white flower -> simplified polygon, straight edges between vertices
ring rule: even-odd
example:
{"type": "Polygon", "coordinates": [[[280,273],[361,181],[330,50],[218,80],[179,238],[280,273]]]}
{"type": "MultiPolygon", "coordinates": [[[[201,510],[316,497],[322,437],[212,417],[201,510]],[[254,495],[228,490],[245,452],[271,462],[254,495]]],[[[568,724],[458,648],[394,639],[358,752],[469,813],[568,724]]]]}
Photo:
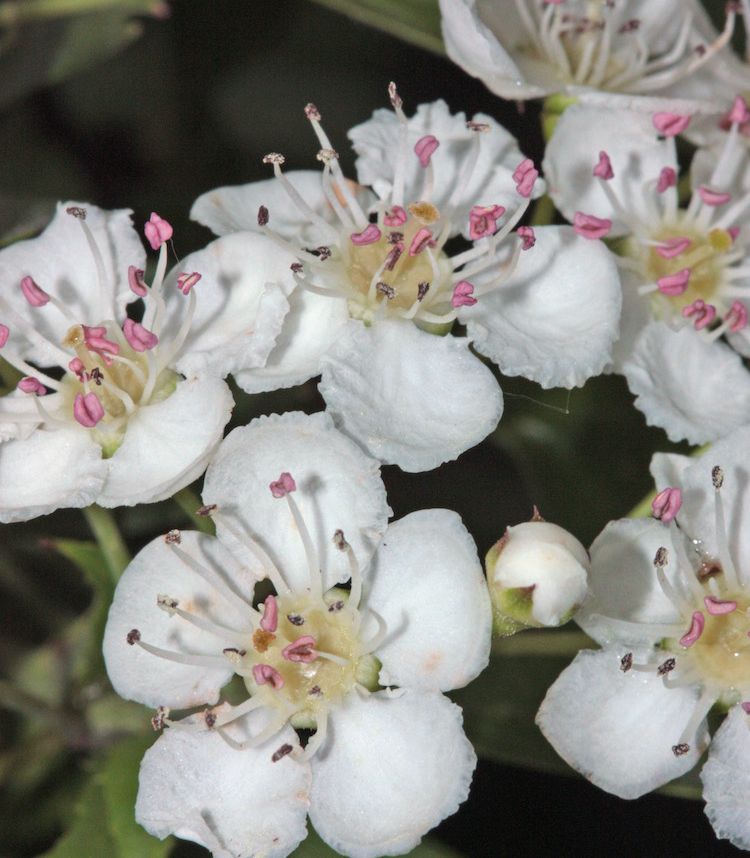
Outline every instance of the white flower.
{"type": "MultiPolygon", "coordinates": [[[[216,282],[211,267],[175,271],[163,287],[171,225],[154,213],[144,230],[153,248],[161,248],[152,286],[144,282],[145,253],[126,211],[107,212],[92,206],[60,204],[52,222],[39,237],[16,244],[0,252],[0,273],[5,289],[0,301],[0,355],[25,375],[17,389],[0,400],[0,521],[25,520],[63,506],[80,507],[96,502],[104,506],[130,505],[164,499],[199,476],[220,439],[232,407],[231,393],[220,377],[236,366],[226,357],[237,352],[244,366],[263,362],[271,349],[288,304],[277,286],[270,292],[249,289],[238,298],[230,287],[245,285],[242,275],[229,276],[227,258],[222,259],[222,281],[216,282]],[[126,303],[142,298],[146,309],[140,322],[126,316],[126,303]],[[232,317],[239,303],[246,313],[241,330],[232,317]]],[[[288,263],[282,258],[278,278],[288,263]]]]}
{"type": "Polygon", "coordinates": [[[610,523],[592,545],[591,591],[575,621],[604,648],[598,651],[582,651],[552,686],[538,714],[538,723],[553,746],[568,762],[598,786],[623,798],[634,798],[656,788],[693,767],[708,743],[707,716],[713,706],[732,707],[711,741],[709,757],[702,773],[707,813],[718,835],[744,849],[750,848],[750,779],[747,768],[750,752],[750,610],[750,490],[747,479],[747,453],[750,430],[744,427],[719,443],[699,459],[657,453],[651,465],[659,491],[652,508],[659,521],[625,519],[610,523]]]}
{"type": "Polygon", "coordinates": [[[661,103],[683,111],[715,111],[717,96],[749,87],[750,71],[733,53],[729,44],[740,4],[728,3],[724,30],[718,35],[698,0],[504,0],[440,0],[443,34],[448,55],[469,74],[482,80],[490,90],[506,99],[531,99],[561,93],[602,105],[614,105],[649,111],[661,103]]]}
{"type": "Polygon", "coordinates": [[[742,98],[737,100],[732,112],[733,124],[720,152],[697,154],[692,171],[693,193],[685,208],[680,206],[677,187],[678,169],[674,135],[685,128],[687,117],[663,112],[654,116],[575,105],[563,114],[549,143],[544,162],[551,197],[580,233],[621,238],[617,245],[624,293],[621,337],[614,351],[614,368],[623,373],[649,423],[664,428],[671,439],[702,443],[719,438],[750,420],[750,377],[739,356],[750,354],[748,319],[750,233],[742,224],[750,204],[744,189],[750,185],[748,149],[741,143],[740,125],[750,115],[742,98]]]}
{"type": "Polygon", "coordinates": [[[299,259],[293,266],[297,287],[288,297],[291,308],[276,347],[264,368],[236,373],[238,384],[250,393],[298,383],[321,373],[320,389],[338,425],[380,460],[413,472],[433,468],[482,440],[495,427],[502,410],[502,395],[490,370],[468,350],[471,343],[509,375],[524,375],[546,386],[576,386],[600,371],[609,358],[620,304],[618,276],[604,247],[587,245],[568,227],[516,228],[539,184],[533,163],[521,155],[512,136],[488,116],[452,115],[443,101],[420,106],[408,120],[394,85],[390,86],[393,111],[378,110],[371,120],[351,130],[360,182],[373,188],[377,197],[346,180],[313,104],[305,109],[319,142],[323,171],[282,173],[283,155],[271,154],[264,159],[276,172],[273,180],[211,191],[196,200],[191,215],[221,235],[240,229],[260,230],[299,259]],[[472,247],[449,256],[446,242],[462,234],[474,242],[472,247]],[[468,337],[446,336],[456,319],[466,325],[468,337]]]}
{"type": "Polygon", "coordinates": [[[206,474],[203,512],[213,516],[219,538],[175,530],[139,552],[119,582],[105,631],[104,652],[110,678],[120,695],[158,708],[154,726],[169,726],[142,761],[136,819],[159,838],[171,833],[204,844],[218,856],[287,856],[304,837],[306,812],[322,838],[341,853],[362,858],[405,853],[466,797],[476,757],[461,728],[461,711],[440,692],[465,685],[483,669],[489,658],[491,609],[475,545],[456,514],[447,510],[421,510],[386,527],[389,511],[377,464],[334,428],[329,416],[292,413],[255,420],[226,437],[206,474]],[[217,705],[220,689],[237,673],[250,695],[244,703],[217,705]],[[172,722],[167,709],[210,706],[184,721],[172,722]],[[294,728],[315,729],[303,751],[294,728]]]}

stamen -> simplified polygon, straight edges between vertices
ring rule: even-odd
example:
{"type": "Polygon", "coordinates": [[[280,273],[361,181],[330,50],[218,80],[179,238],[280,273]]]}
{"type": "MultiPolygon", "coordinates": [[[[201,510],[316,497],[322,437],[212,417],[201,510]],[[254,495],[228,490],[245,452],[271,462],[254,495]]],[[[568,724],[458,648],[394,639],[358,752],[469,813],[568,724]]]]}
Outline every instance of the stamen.
{"type": "Polygon", "coordinates": [[[708,206],[715,207],[725,204],[730,201],[732,197],[730,193],[726,192],[721,192],[713,190],[705,185],[701,185],[698,189],[698,194],[703,202],[708,206]]]}
{"type": "Polygon", "coordinates": [[[704,601],[706,609],[711,616],[721,616],[729,614],[733,612],[737,609],[737,602],[733,600],[726,600],[710,596],[705,596],[704,601]]]}
{"type": "Polygon", "coordinates": [[[672,259],[680,255],[688,249],[692,244],[691,240],[686,237],[676,237],[665,240],[662,244],[656,246],[656,253],[664,259],[672,259]]]}
{"type": "Polygon", "coordinates": [[[523,197],[528,198],[531,196],[535,182],[539,175],[538,170],[536,169],[532,160],[528,158],[522,161],[511,176],[516,184],[516,191],[523,197]]]}
{"type": "Polygon", "coordinates": [[[317,658],[317,653],[315,649],[316,642],[315,638],[310,635],[305,635],[300,637],[282,649],[282,657],[286,660],[298,663],[308,663],[313,661],[317,658]]]}
{"type": "Polygon", "coordinates": [[[262,618],[260,622],[261,629],[267,632],[276,632],[278,625],[278,607],[276,599],[273,595],[269,595],[264,602],[264,609],[262,618]]]}
{"type": "Polygon", "coordinates": [[[249,600],[231,586],[220,573],[198,561],[180,547],[178,542],[173,539],[166,538],[165,542],[177,557],[213,589],[220,591],[229,602],[240,602],[241,610],[245,611],[252,606],[249,600]]]}
{"type": "Polygon", "coordinates": [[[292,476],[287,472],[283,472],[276,481],[272,482],[268,485],[274,498],[280,498],[286,496],[287,494],[296,490],[296,484],[292,476]]]}
{"type": "Polygon", "coordinates": [[[137,268],[133,265],[128,266],[128,281],[131,291],[139,297],[144,298],[149,293],[144,279],[144,270],[137,268]]]}
{"type": "Polygon", "coordinates": [[[347,605],[350,609],[354,610],[358,608],[361,599],[362,589],[362,578],[358,562],[351,546],[345,538],[343,530],[338,529],[334,532],[333,541],[336,547],[341,551],[346,552],[349,565],[350,575],[350,593],[347,605]]]}
{"type": "Polygon", "coordinates": [[[425,135],[418,140],[414,147],[414,151],[418,158],[422,167],[426,168],[430,165],[432,156],[440,144],[437,138],[432,135],[425,135]]]}
{"type": "Polygon", "coordinates": [[[477,299],[473,297],[474,289],[474,285],[467,280],[461,280],[454,288],[450,303],[452,307],[457,308],[464,306],[472,306],[477,303],[477,299]]]}
{"type": "Polygon", "coordinates": [[[573,228],[578,235],[591,240],[604,238],[610,233],[612,226],[612,220],[600,218],[579,211],[574,214],[573,223],[573,228]]]}
{"type": "Polygon", "coordinates": [[[668,523],[675,519],[680,510],[682,503],[682,498],[680,488],[668,487],[657,494],[652,503],[652,513],[653,517],[665,523],[668,523]]]}
{"type": "Polygon", "coordinates": [[[236,750],[244,750],[255,747],[262,744],[279,732],[286,723],[289,716],[285,713],[275,719],[263,730],[255,736],[243,742],[238,742],[230,737],[223,728],[217,727],[216,731],[221,738],[231,747],[236,750]]]}
{"type": "Polygon", "coordinates": [[[413,238],[409,248],[409,256],[415,257],[427,247],[433,244],[433,235],[431,231],[424,226],[417,231],[413,238]]]}
{"type": "Polygon", "coordinates": [[[623,672],[628,672],[633,666],[633,652],[628,652],[621,657],[620,662],[620,670],[623,672]]]}
{"type": "Polygon", "coordinates": [[[181,272],[177,278],[177,288],[186,296],[190,294],[192,288],[202,279],[202,275],[197,272],[181,272]]]}
{"type": "Polygon", "coordinates": [[[522,240],[522,245],[521,249],[525,251],[530,249],[535,246],[536,240],[535,233],[533,227],[529,226],[522,226],[517,229],[517,234],[522,240]]]}
{"type": "Polygon", "coordinates": [[[377,613],[373,610],[369,608],[369,614],[375,619],[378,624],[378,630],[369,641],[362,643],[361,648],[361,655],[367,655],[377,650],[385,639],[388,633],[387,625],[384,619],[377,613]]]}
{"type": "Polygon", "coordinates": [[[20,380],[17,385],[17,389],[25,393],[40,396],[46,395],[47,391],[46,387],[35,377],[27,376],[20,380]]]}
{"type": "Polygon", "coordinates": [[[406,210],[401,205],[394,205],[386,210],[383,220],[385,225],[391,227],[400,227],[407,221],[408,217],[406,210]]]}
{"type": "Polygon", "coordinates": [[[504,214],[506,210],[503,206],[497,205],[490,206],[474,206],[471,210],[469,215],[470,235],[470,240],[476,240],[480,238],[494,234],[497,229],[497,220],[504,214]]]}
{"type": "Polygon", "coordinates": [[[739,588],[740,584],[738,574],[731,557],[727,535],[725,516],[721,492],[724,480],[724,472],[718,465],[712,469],[712,480],[715,491],[715,518],[716,538],[720,564],[723,570],[728,589],[735,590],[739,588]]]}
{"type": "Polygon", "coordinates": [[[678,272],[658,278],[656,281],[656,285],[659,291],[666,296],[673,297],[681,295],[687,290],[691,274],[691,268],[684,268],[678,272]]]}
{"type": "Polygon", "coordinates": [[[327,733],[327,710],[322,710],[316,721],[316,732],[310,739],[301,758],[302,761],[308,761],[320,748],[325,740],[327,733]]]}
{"type": "Polygon", "coordinates": [[[144,226],[144,233],[146,238],[154,251],[159,250],[164,243],[172,238],[173,234],[173,227],[156,213],[152,212],[148,221],[144,226]]]}
{"type": "Polygon", "coordinates": [[[710,325],[714,320],[717,314],[716,307],[710,304],[706,304],[702,299],[697,299],[693,303],[683,308],[681,312],[682,316],[686,318],[696,317],[693,323],[696,330],[702,330],[710,325]]]}
{"type": "Polygon", "coordinates": [[[290,494],[296,490],[296,484],[289,472],[283,472],[278,480],[270,484],[270,488],[274,497],[278,498],[285,497],[302,542],[308,564],[310,591],[313,596],[320,597],[322,593],[322,586],[320,566],[317,552],[298,506],[290,494]]]}
{"type": "Polygon", "coordinates": [[[682,115],[670,112],[659,112],[652,115],[652,122],[655,129],[662,135],[666,137],[674,137],[684,132],[690,124],[691,119],[691,115],[682,115]]]}
{"type": "Polygon", "coordinates": [[[159,343],[159,338],[152,332],[130,318],[126,318],[123,327],[123,333],[128,343],[134,351],[141,353],[154,348],[159,343]]]}
{"type": "Polygon", "coordinates": [[[278,690],[282,688],[285,683],[283,678],[279,672],[269,664],[255,664],[252,669],[252,673],[256,683],[260,685],[268,684],[272,686],[274,690],[278,690]]]}
{"type": "Polygon", "coordinates": [[[379,228],[374,224],[369,224],[365,229],[358,233],[351,233],[350,238],[351,242],[356,246],[365,246],[375,243],[380,240],[382,234],[379,228]]]}
{"type": "Polygon", "coordinates": [[[671,187],[676,187],[677,183],[677,173],[672,167],[664,167],[660,172],[657,184],[657,192],[661,194],[671,187]]]}
{"type": "Polygon", "coordinates": [[[284,757],[292,753],[293,749],[292,745],[285,743],[280,746],[272,755],[271,760],[274,764],[280,760],[284,757]]]}
{"type": "Polygon", "coordinates": [[[596,177],[606,181],[610,180],[614,177],[614,173],[609,155],[604,151],[599,151],[599,159],[593,170],[593,175],[596,177]]]}
{"type": "Polygon", "coordinates": [[[44,306],[50,301],[50,295],[44,290],[30,276],[26,276],[22,278],[20,285],[22,292],[26,300],[31,306],[36,308],[44,306]]]}
{"type": "Polygon", "coordinates": [[[679,641],[681,646],[688,648],[694,645],[699,639],[704,631],[705,623],[705,617],[701,611],[694,611],[692,615],[691,625],[689,631],[682,636],[679,641]]]}
{"type": "Polygon", "coordinates": [[[248,640],[248,633],[226,627],[180,608],[178,600],[160,593],[157,597],[157,606],[171,615],[177,615],[195,627],[207,632],[215,637],[222,638],[241,647],[247,646],[248,640]]]}
{"type": "Polygon", "coordinates": [[[225,670],[228,666],[227,661],[223,658],[212,656],[177,652],[154,646],[142,640],[139,630],[133,629],[126,636],[126,642],[130,645],[136,645],[154,655],[169,661],[187,665],[225,670]]]}
{"type": "Polygon", "coordinates": [[[73,410],[74,417],[78,423],[86,428],[92,428],[98,424],[103,418],[105,414],[104,409],[97,395],[93,393],[77,394],[74,401],[73,410]]]}

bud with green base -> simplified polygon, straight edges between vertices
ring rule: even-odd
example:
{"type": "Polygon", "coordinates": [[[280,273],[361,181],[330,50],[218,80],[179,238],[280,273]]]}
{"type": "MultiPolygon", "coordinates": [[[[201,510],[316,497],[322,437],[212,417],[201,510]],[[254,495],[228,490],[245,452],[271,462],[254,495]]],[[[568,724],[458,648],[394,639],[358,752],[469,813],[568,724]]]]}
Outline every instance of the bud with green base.
{"type": "Polygon", "coordinates": [[[590,563],[588,553],[581,543],[566,530],[543,520],[535,508],[531,521],[507,528],[503,536],[488,552],[485,562],[487,578],[493,607],[493,631],[496,636],[505,637],[527,628],[554,627],[564,624],[571,618],[586,596],[590,563]]]}

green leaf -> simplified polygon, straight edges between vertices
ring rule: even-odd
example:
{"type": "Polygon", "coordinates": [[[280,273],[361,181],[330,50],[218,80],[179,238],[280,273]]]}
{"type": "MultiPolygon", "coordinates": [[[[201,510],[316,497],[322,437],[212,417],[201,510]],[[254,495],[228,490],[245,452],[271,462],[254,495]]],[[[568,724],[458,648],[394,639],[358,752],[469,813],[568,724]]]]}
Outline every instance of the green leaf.
{"type": "Polygon", "coordinates": [[[75,808],[72,825],[52,849],[42,858],[79,858],[86,855],[114,858],[165,858],[175,842],[170,838],[164,841],[156,840],[135,822],[134,811],[140,761],[146,749],[153,741],[153,737],[134,737],[120,743],[109,752],[91,778],[81,794],[75,808]]]}
{"type": "Polygon", "coordinates": [[[438,0],[314,0],[319,4],[369,26],[377,28],[405,41],[439,54],[445,53],[441,32],[438,0]]]}
{"type": "MultiPolygon", "coordinates": [[[[315,831],[309,826],[309,833],[307,837],[294,853],[293,851],[291,858],[340,858],[339,854],[321,840],[315,831]]],[[[459,853],[443,845],[434,838],[428,838],[408,854],[414,858],[462,858],[459,853]]]]}

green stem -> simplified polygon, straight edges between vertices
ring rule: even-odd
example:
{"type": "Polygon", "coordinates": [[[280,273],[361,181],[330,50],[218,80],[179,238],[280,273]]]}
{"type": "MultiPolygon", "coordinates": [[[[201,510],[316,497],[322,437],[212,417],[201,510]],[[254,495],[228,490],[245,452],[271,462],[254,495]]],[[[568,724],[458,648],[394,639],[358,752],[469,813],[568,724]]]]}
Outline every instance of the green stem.
{"type": "Polygon", "coordinates": [[[577,630],[563,631],[554,631],[547,629],[522,631],[510,637],[493,639],[492,648],[493,655],[502,657],[543,656],[559,657],[564,656],[573,656],[580,650],[594,645],[590,638],[582,632],[577,630]]]}
{"type": "Polygon", "coordinates": [[[112,10],[135,14],[152,14],[158,5],[154,0],[6,0],[0,3],[0,26],[6,27],[29,21],[55,18],[73,15],[80,15],[112,10]]]}
{"type": "Polygon", "coordinates": [[[105,558],[112,580],[116,583],[119,579],[122,572],[130,561],[131,557],[112,513],[96,505],[92,505],[83,511],[89,526],[105,558]]]}
{"type": "Polygon", "coordinates": [[[198,516],[196,511],[202,506],[200,497],[189,488],[187,487],[174,494],[173,499],[199,531],[215,536],[215,525],[209,516],[198,516]]]}
{"type": "Polygon", "coordinates": [[[547,225],[553,223],[555,215],[555,207],[551,198],[546,194],[536,200],[531,219],[531,226],[538,226],[547,225]]]}

